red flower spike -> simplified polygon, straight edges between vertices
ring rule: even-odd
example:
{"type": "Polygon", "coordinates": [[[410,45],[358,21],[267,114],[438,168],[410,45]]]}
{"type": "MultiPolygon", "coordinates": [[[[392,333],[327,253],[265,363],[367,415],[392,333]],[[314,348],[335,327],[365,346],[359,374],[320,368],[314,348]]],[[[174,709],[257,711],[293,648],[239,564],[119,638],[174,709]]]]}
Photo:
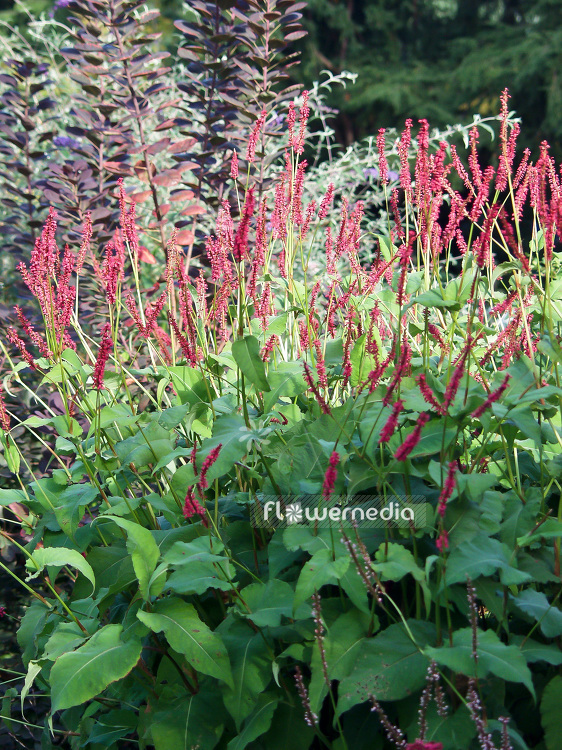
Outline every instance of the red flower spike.
{"type": "Polygon", "coordinates": [[[207,488],[208,484],[206,476],[207,472],[216,461],[222,448],[222,443],[219,443],[208,455],[204,460],[202,465],[199,483],[199,487],[203,490],[207,488]]]}
{"type": "Polygon", "coordinates": [[[380,434],[378,442],[380,444],[387,443],[396,430],[398,422],[398,418],[402,410],[404,401],[400,399],[395,402],[393,406],[393,411],[385,424],[380,434]]]}
{"type": "Polygon", "coordinates": [[[93,389],[100,390],[104,388],[104,376],[106,364],[113,347],[113,340],[111,336],[111,327],[109,322],[104,325],[102,332],[102,339],[94,369],[93,378],[93,389]]]}
{"type": "Polygon", "coordinates": [[[456,486],[455,474],[457,469],[457,462],[452,460],[449,464],[446,480],[438,502],[438,513],[442,518],[445,515],[447,503],[451,496],[456,486]]]}
{"type": "Polygon", "coordinates": [[[200,516],[205,527],[207,527],[208,523],[205,517],[205,510],[203,507],[195,497],[192,487],[189,487],[186,494],[183,509],[183,515],[186,520],[196,515],[200,516]]]}
{"type": "Polygon", "coordinates": [[[418,443],[420,439],[423,426],[429,421],[429,416],[426,412],[422,412],[418,418],[416,425],[413,431],[399,447],[394,455],[394,458],[399,461],[405,461],[409,455],[418,443]]]}
{"type": "Polygon", "coordinates": [[[340,458],[339,454],[335,451],[333,451],[329,460],[329,465],[326,471],[323,483],[322,492],[324,500],[329,501],[334,489],[335,484],[337,477],[337,465],[339,464],[340,458]]]}
{"type": "Polygon", "coordinates": [[[11,421],[5,405],[2,388],[0,386],[0,426],[3,430],[8,431],[10,430],[11,421]]]}
{"type": "Polygon", "coordinates": [[[449,546],[448,533],[445,529],[441,529],[440,534],[436,541],[436,545],[439,552],[443,552],[443,551],[448,549],[449,546]]]}
{"type": "Polygon", "coordinates": [[[479,419],[482,415],[494,402],[498,401],[501,396],[507,388],[511,376],[507,374],[499,388],[492,392],[488,397],[485,402],[478,407],[471,415],[473,419],[479,419]]]}

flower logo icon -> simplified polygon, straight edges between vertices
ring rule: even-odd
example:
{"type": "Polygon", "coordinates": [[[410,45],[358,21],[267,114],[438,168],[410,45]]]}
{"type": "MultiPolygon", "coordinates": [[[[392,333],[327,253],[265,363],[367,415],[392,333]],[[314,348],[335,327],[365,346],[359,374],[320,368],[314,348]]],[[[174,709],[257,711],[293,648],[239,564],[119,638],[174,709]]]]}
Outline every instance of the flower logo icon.
{"type": "Polygon", "coordinates": [[[286,516],[286,520],[288,524],[293,524],[301,522],[303,519],[303,513],[302,508],[300,503],[295,503],[287,506],[285,512],[286,516]]]}

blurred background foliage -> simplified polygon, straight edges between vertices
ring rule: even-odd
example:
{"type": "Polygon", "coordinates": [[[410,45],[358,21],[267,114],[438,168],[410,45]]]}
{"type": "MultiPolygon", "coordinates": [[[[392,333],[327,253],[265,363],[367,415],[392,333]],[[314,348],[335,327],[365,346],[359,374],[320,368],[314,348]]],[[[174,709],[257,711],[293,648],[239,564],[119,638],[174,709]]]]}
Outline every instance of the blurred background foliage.
{"type": "MultiPolygon", "coordinates": [[[[338,142],[346,145],[373,133],[380,127],[401,127],[406,117],[426,117],[435,128],[462,121],[477,113],[484,117],[496,112],[499,92],[506,87],[510,89],[512,107],[522,119],[524,144],[534,148],[543,140],[548,140],[556,158],[562,158],[562,90],[560,76],[562,65],[562,8],[560,0],[309,0],[303,14],[308,36],[300,42],[302,62],[293,72],[294,81],[310,86],[324,68],[336,73],[346,70],[359,74],[354,85],[334,90],[334,106],[340,110],[336,124],[338,142]]],[[[159,22],[164,44],[172,50],[177,44],[173,20],[185,16],[189,4],[176,0],[155,0],[149,4],[158,7],[162,14],[159,22]]],[[[25,30],[27,15],[10,0],[0,0],[0,18],[25,30]]],[[[24,0],[23,5],[32,15],[52,11],[52,0],[24,0]]],[[[64,7],[56,13],[64,18],[64,7]]]]}
{"type": "MultiPolygon", "coordinates": [[[[355,84],[333,90],[333,104],[339,111],[335,127],[338,142],[346,145],[372,134],[380,127],[401,127],[405,119],[426,117],[435,128],[467,120],[476,112],[484,117],[496,112],[499,92],[506,87],[510,89],[512,107],[522,119],[522,145],[536,148],[541,140],[548,140],[556,159],[562,158],[562,89],[560,79],[562,64],[562,8],[560,0],[309,0],[303,11],[308,36],[298,43],[302,52],[301,64],[292,73],[293,81],[310,86],[325,68],[336,74],[345,70],[359,74],[355,84]]],[[[163,32],[163,42],[171,51],[177,47],[177,35],[172,20],[187,16],[189,4],[176,0],[154,0],[150,4],[160,8],[159,31],[163,32]]],[[[0,18],[25,32],[27,16],[12,0],[0,0],[0,18]]],[[[52,12],[53,0],[25,0],[22,4],[32,15],[52,12]]],[[[55,13],[63,19],[66,11],[62,8],[55,13]]]]}

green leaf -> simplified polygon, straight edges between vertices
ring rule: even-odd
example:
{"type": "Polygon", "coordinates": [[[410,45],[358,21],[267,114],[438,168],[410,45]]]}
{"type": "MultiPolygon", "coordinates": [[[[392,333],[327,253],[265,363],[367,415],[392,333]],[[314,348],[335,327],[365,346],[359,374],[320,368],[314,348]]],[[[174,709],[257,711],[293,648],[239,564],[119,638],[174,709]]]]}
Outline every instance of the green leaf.
{"type": "Polygon", "coordinates": [[[271,389],[269,393],[264,396],[264,411],[269,413],[280,397],[289,398],[293,398],[306,390],[307,386],[304,380],[302,364],[299,362],[280,362],[273,371],[269,372],[268,379],[271,389]]]}
{"type": "Polygon", "coordinates": [[[241,615],[249,619],[258,627],[276,627],[280,625],[282,617],[292,617],[294,593],[293,589],[289,583],[275,579],[270,579],[267,583],[257,582],[251,584],[243,589],[241,593],[244,601],[250,610],[250,614],[242,604],[237,604],[241,615]]]}
{"type": "Polygon", "coordinates": [[[423,591],[426,609],[428,613],[431,605],[431,594],[425,579],[425,572],[417,565],[412,552],[400,544],[394,543],[390,543],[380,547],[375,554],[375,558],[377,562],[372,564],[373,569],[381,576],[382,580],[387,580],[398,581],[409,574],[419,583],[423,591]]]}
{"type": "Polygon", "coordinates": [[[120,640],[122,625],[110,624],[96,632],[88,642],[73,652],[64,654],[56,661],[51,670],[50,677],[52,696],[52,712],[82,704],[103,692],[109,684],[123,678],[134,668],[140,657],[142,646],[141,641],[131,640],[125,643],[120,640]]]}
{"type": "MultiPolygon", "coordinates": [[[[439,453],[442,449],[446,451],[453,442],[455,438],[457,430],[453,427],[448,427],[444,428],[444,424],[442,420],[432,420],[423,427],[420,439],[409,455],[408,459],[418,458],[439,453]]],[[[397,435],[394,440],[399,444],[401,440],[397,435]]]]}
{"type": "Polygon", "coordinates": [[[448,667],[454,672],[472,676],[483,677],[491,673],[504,680],[523,683],[534,696],[535,694],[532,680],[532,676],[525,659],[518,647],[504,645],[493,630],[478,631],[478,668],[475,676],[475,665],[472,651],[473,633],[469,627],[453,632],[453,645],[436,648],[427,648],[426,653],[438,663],[448,667]]]}
{"type": "Polygon", "coordinates": [[[549,539],[562,537],[562,522],[553,518],[548,518],[537,530],[517,539],[517,543],[520,547],[529,545],[541,539],[549,539]]]}
{"type": "Polygon", "coordinates": [[[429,642],[434,642],[435,629],[432,623],[412,620],[406,622],[415,642],[414,644],[402,623],[394,624],[372,639],[365,639],[352,669],[348,675],[341,680],[339,687],[338,715],[355,705],[367,701],[371,694],[378,700],[399,700],[413,694],[425,684],[428,659],[420,650],[425,648],[429,642]]]}
{"type": "Polygon", "coordinates": [[[21,503],[25,504],[28,499],[26,495],[22,490],[12,489],[0,489],[0,507],[6,506],[15,503],[21,503]]]}
{"type": "Polygon", "coordinates": [[[551,680],[544,689],[540,705],[542,724],[545,734],[545,742],[547,750],[558,750],[560,746],[560,739],[562,736],[562,677],[558,675],[551,680]]]}
{"type": "Polygon", "coordinates": [[[159,424],[166,429],[171,430],[181,423],[189,410],[190,406],[189,404],[183,404],[185,405],[174,406],[164,410],[158,419],[159,424]]]}
{"type": "Polygon", "coordinates": [[[66,487],[57,493],[56,503],[54,510],[55,516],[61,528],[68,536],[73,537],[79,527],[79,523],[83,516],[85,507],[96,500],[99,495],[97,488],[89,484],[76,484],[66,487]]]}
{"type": "Polygon", "coordinates": [[[215,479],[231,472],[235,463],[241,460],[247,451],[246,444],[248,440],[248,431],[242,416],[230,414],[218,418],[213,426],[212,437],[204,441],[201,449],[196,456],[200,467],[204,459],[220,442],[222,446],[218,458],[208,471],[207,476],[209,484],[215,479]]]}
{"type": "Polygon", "coordinates": [[[516,608],[530,616],[540,624],[540,628],[546,638],[553,638],[562,634],[562,613],[557,607],[550,604],[545,594],[531,589],[527,589],[516,596],[510,595],[510,598],[516,608]]]}
{"type": "Polygon", "coordinates": [[[220,738],[223,731],[223,725],[220,714],[216,711],[220,701],[220,696],[208,690],[202,690],[192,696],[182,696],[171,701],[161,700],[157,703],[154,712],[149,714],[150,730],[154,744],[156,750],[213,750],[220,738]]]}
{"type": "Polygon", "coordinates": [[[146,600],[149,595],[149,584],[160,555],[158,547],[150,531],[136,523],[118,517],[108,516],[104,516],[104,519],[111,520],[124,530],[127,534],[127,549],[131,556],[135,573],[139,582],[139,588],[142,596],[146,600]]]}
{"type": "Polygon", "coordinates": [[[176,597],[158,601],[151,612],[139,611],[136,616],[146,625],[156,632],[164,632],[170,646],[176,651],[183,654],[192,666],[198,671],[226,682],[229,686],[233,687],[232,675],[229,661],[225,646],[220,637],[201,621],[194,606],[176,597]]]}
{"type": "MultiPolygon", "coordinates": [[[[354,609],[339,616],[335,622],[330,626],[324,638],[324,650],[330,680],[341,680],[350,674],[365,642],[370,624],[370,618],[354,609]]],[[[312,712],[318,715],[327,692],[327,688],[323,672],[322,662],[318,646],[315,642],[313,647],[312,666],[312,676],[309,687],[309,699],[312,712]]]]}
{"type": "Polygon", "coordinates": [[[74,649],[82,644],[88,636],[80,628],[76,622],[73,621],[69,622],[63,622],[58,625],[44,646],[43,658],[54,661],[63,654],[74,649]]]}
{"type": "Polygon", "coordinates": [[[451,299],[444,299],[440,291],[435,289],[431,289],[413,298],[406,306],[403,310],[406,310],[413,305],[417,304],[427,308],[449,309],[454,311],[458,311],[461,305],[457,300],[451,299]]]}
{"type": "Polygon", "coordinates": [[[187,404],[193,406],[198,403],[207,403],[209,397],[202,373],[197,369],[186,366],[179,365],[177,366],[170,366],[162,370],[167,376],[171,376],[173,385],[178,395],[181,405],[187,404]]]}
{"type": "Polygon", "coordinates": [[[206,536],[198,538],[191,542],[176,542],[164,557],[165,561],[177,569],[168,579],[167,586],[178,593],[191,593],[202,594],[209,589],[231,590],[233,586],[230,582],[235,576],[235,572],[229,560],[226,556],[218,554],[224,547],[220,541],[214,538],[211,552],[211,538],[206,536]]]}
{"type": "Polygon", "coordinates": [[[245,338],[234,341],[232,345],[232,354],[243,375],[261,391],[267,392],[271,390],[266,376],[264,363],[261,358],[260,353],[260,347],[258,339],[253,336],[246,336],[245,338]]]}
{"type": "Polygon", "coordinates": [[[111,711],[97,718],[88,738],[88,743],[99,743],[109,747],[117,741],[124,738],[135,731],[137,726],[137,719],[136,714],[127,709],[120,709],[111,711]]]}
{"type": "Polygon", "coordinates": [[[348,568],[350,563],[350,558],[347,554],[333,559],[332,550],[322,549],[314,554],[310,560],[303,565],[297,584],[294,599],[294,605],[295,609],[313,595],[316,590],[320,591],[321,587],[327,584],[337,584],[338,580],[344,575],[348,568]]]}
{"type": "MultiPolygon", "coordinates": [[[[368,373],[376,367],[378,359],[372,354],[366,352],[366,334],[364,334],[356,340],[350,355],[350,362],[352,366],[352,372],[350,382],[350,386],[356,386],[367,378],[368,373]]],[[[377,345],[378,352],[382,352],[382,343],[378,329],[374,325],[372,332],[377,345]]]]}
{"type": "Polygon", "coordinates": [[[467,577],[474,580],[481,576],[489,576],[500,570],[500,580],[506,585],[518,585],[530,579],[530,575],[511,566],[507,556],[509,552],[507,546],[496,540],[481,533],[471,540],[467,540],[453,549],[447,563],[445,582],[449,586],[455,583],[466,582],[467,577]]]}
{"type": "Polygon", "coordinates": [[[31,557],[26,563],[26,567],[30,573],[27,580],[36,577],[46,566],[59,567],[69,565],[80,571],[92,584],[92,593],[95,589],[95,578],[93,570],[91,566],[79,552],[75,550],[61,547],[51,547],[47,548],[41,548],[34,551],[31,557]]]}
{"type": "Polygon", "coordinates": [[[255,709],[252,714],[248,717],[240,734],[228,743],[227,750],[244,750],[248,744],[266,732],[271,725],[272,719],[279,700],[277,696],[263,694],[258,700],[255,709]]]}
{"type": "Polygon", "coordinates": [[[512,644],[518,647],[528,663],[533,663],[539,661],[544,661],[552,665],[558,665],[562,664],[562,651],[556,646],[538,642],[534,640],[521,635],[511,637],[512,644]]]}
{"type": "Polygon", "coordinates": [[[229,655],[232,669],[234,687],[225,687],[223,698],[227,709],[235,721],[238,731],[245,718],[251,714],[255,706],[256,699],[263,693],[272,678],[272,665],[267,646],[259,632],[251,636],[247,623],[235,620],[227,631],[221,634],[229,655]]]}

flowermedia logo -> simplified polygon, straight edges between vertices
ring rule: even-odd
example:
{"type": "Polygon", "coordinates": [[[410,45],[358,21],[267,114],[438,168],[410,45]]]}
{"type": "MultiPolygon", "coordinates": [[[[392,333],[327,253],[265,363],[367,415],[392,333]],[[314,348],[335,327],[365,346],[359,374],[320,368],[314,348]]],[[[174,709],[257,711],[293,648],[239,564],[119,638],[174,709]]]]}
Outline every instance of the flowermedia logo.
{"type": "Polygon", "coordinates": [[[252,508],[252,520],[254,527],[281,528],[296,525],[312,525],[325,528],[356,525],[371,528],[381,528],[387,526],[393,526],[405,528],[419,528],[426,525],[427,513],[427,505],[423,496],[398,496],[391,499],[380,496],[349,496],[331,497],[329,506],[320,495],[300,495],[296,497],[258,496],[252,508]]]}

